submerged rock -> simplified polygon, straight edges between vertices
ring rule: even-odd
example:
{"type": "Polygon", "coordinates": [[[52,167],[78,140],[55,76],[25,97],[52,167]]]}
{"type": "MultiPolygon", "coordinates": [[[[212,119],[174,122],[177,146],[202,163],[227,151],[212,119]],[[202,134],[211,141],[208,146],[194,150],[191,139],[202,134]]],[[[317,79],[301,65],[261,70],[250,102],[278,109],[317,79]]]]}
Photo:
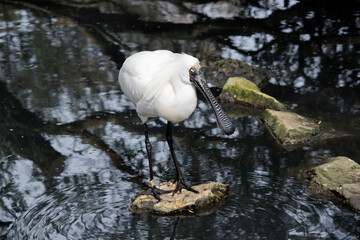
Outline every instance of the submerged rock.
{"type": "Polygon", "coordinates": [[[274,98],[266,94],[261,92],[259,88],[252,82],[242,77],[230,77],[227,81],[223,88],[219,98],[223,102],[233,102],[262,109],[266,109],[287,110],[286,106],[274,98]]]}
{"type": "Polygon", "coordinates": [[[304,143],[313,139],[313,137],[320,133],[320,122],[317,123],[313,120],[292,112],[286,112],[267,109],[263,113],[261,117],[272,133],[280,143],[285,144],[295,144],[304,143]]]}
{"type": "Polygon", "coordinates": [[[352,208],[358,212],[360,212],[360,165],[354,161],[346,157],[337,157],[328,159],[329,162],[316,167],[309,171],[308,170],[309,182],[309,189],[313,192],[318,193],[325,194],[334,198],[348,205],[352,208]]]}
{"type": "Polygon", "coordinates": [[[267,84],[270,78],[274,77],[274,74],[269,71],[249,65],[243,61],[232,59],[225,59],[214,62],[210,66],[204,68],[204,73],[207,80],[210,83],[215,87],[222,88],[226,82],[230,77],[243,77],[249,80],[259,87],[261,87],[267,84]]]}
{"type": "MultiPolygon", "coordinates": [[[[229,191],[229,187],[224,184],[216,182],[207,182],[207,183],[191,186],[200,193],[197,194],[183,189],[182,191],[175,194],[170,193],[161,195],[161,202],[151,195],[139,195],[132,201],[131,212],[138,213],[148,212],[161,215],[184,214],[191,214],[200,212],[205,209],[210,207],[226,197],[229,191]]],[[[159,184],[158,188],[165,190],[174,190],[176,185],[171,181],[170,181],[159,184]]]]}

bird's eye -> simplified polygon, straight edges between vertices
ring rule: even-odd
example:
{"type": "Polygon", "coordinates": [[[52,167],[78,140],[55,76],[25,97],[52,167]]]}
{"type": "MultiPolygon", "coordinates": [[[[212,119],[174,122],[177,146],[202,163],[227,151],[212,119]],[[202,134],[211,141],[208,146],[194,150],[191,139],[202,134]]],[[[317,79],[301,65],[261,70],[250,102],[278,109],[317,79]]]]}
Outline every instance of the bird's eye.
{"type": "Polygon", "coordinates": [[[190,68],[189,73],[191,75],[195,74],[195,69],[194,68],[190,68]]]}

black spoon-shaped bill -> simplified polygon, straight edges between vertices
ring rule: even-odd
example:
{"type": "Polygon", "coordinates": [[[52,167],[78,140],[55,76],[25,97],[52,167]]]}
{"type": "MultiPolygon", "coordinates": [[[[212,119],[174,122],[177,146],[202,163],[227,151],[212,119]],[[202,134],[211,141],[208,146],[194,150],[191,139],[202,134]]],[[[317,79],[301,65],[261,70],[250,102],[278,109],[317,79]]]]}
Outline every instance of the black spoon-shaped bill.
{"type": "Polygon", "coordinates": [[[208,86],[206,81],[202,69],[198,70],[194,68],[190,68],[190,80],[195,86],[204,96],[210,104],[214,111],[219,129],[224,133],[228,135],[231,135],[234,131],[235,130],[233,125],[231,121],[224,111],[223,110],[220,105],[216,100],[214,96],[208,86]]]}

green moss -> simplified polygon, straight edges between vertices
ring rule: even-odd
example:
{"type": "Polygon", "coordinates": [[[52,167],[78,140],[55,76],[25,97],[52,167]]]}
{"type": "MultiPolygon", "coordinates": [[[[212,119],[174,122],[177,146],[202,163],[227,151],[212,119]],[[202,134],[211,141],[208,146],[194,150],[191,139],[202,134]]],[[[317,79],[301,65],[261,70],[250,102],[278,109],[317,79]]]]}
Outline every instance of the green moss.
{"type": "Polygon", "coordinates": [[[253,83],[242,77],[233,77],[229,78],[226,84],[223,89],[226,90],[230,88],[235,87],[235,91],[237,89],[249,89],[254,90],[258,92],[260,92],[260,89],[253,83]]]}
{"type": "Polygon", "coordinates": [[[351,184],[357,181],[360,182],[360,179],[357,178],[360,177],[360,165],[350,159],[346,157],[339,157],[332,159],[327,163],[314,168],[314,174],[317,176],[313,179],[319,184],[325,186],[330,190],[333,191],[337,190],[338,187],[345,184],[351,184]]]}
{"type": "Polygon", "coordinates": [[[242,104],[249,105],[258,108],[264,109],[268,108],[281,110],[285,110],[286,108],[285,106],[274,98],[266,94],[262,93],[258,87],[253,83],[244,78],[240,77],[230,77],[224,86],[222,91],[219,97],[222,101],[227,102],[236,102],[242,104]]]}
{"type": "Polygon", "coordinates": [[[261,117],[272,132],[275,137],[282,143],[292,143],[290,144],[301,143],[310,140],[314,135],[318,134],[320,129],[319,125],[312,120],[291,112],[287,112],[277,111],[268,109],[263,112],[261,117]]]}

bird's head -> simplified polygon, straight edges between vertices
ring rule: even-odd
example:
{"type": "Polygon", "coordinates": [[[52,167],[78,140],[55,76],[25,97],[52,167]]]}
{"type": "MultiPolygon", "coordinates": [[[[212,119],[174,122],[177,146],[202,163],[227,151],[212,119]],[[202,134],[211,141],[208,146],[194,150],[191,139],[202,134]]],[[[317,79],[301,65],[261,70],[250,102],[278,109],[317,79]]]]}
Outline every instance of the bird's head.
{"type": "Polygon", "coordinates": [[[199,89],[200,85],[208,87],[204,75],[203,70],[202,70],[200,65],[198,64],[195,65],[190,67],[189,72],[189,79],[192,84],[198,89],[203,93],[200,89],[199,89]]]}
{"type": "Polygon", "coordinates": [[[201,92],[211,105],[215,113],[218,126],[222,132],[228,135],[232,134],[235,130],[233,125],[229,118],[225,113],[221,107],[216,100],[208,86],[204,76],[203,70],[201,68],[199,64],[197,64],[189,68],[189,79],[192,84],[201,92]]]}

